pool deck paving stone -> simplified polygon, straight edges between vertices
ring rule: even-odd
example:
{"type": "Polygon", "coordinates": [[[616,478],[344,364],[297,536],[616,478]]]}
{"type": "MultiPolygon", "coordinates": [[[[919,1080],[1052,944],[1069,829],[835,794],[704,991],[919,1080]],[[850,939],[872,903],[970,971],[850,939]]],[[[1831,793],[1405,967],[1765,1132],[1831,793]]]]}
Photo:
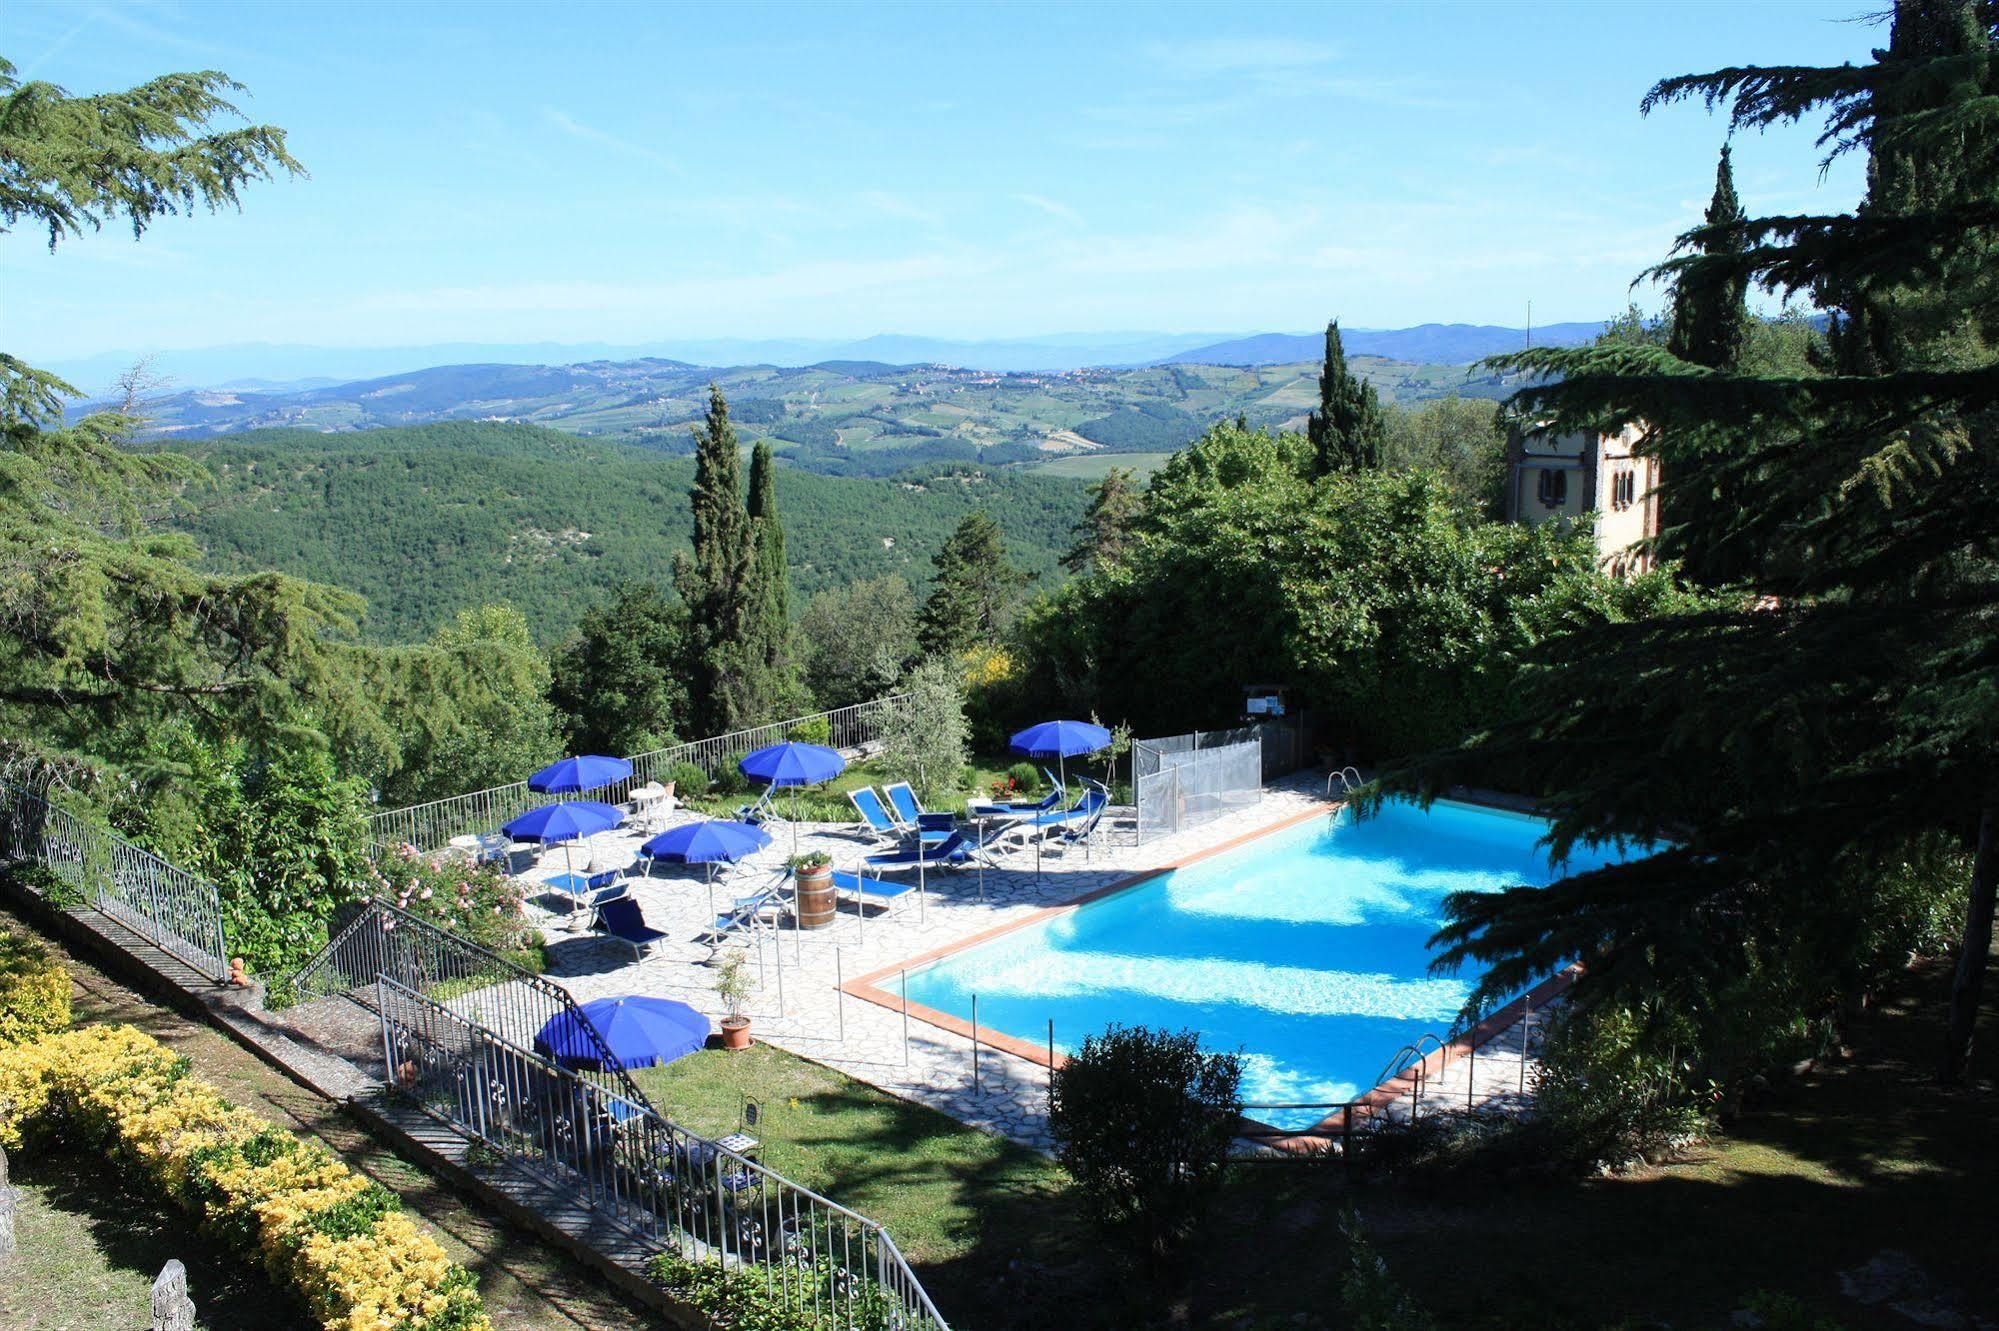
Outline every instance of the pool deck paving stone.
{"type": "MultiPolygon", "coordinates": [[[[966,868],[926,873],[923,897],[863,921],[843,902],[836,924],[816,930],[795,930],[788,914],[761,932],[749,952],[758,988],[748,1007],[756,1038],[1037,1150],[1049,1150],[1045,1054],[1031,1059],[980,1040],[976,1086],[969,1028],[946,1029],[894,1007],[898,970],[978,936],[1031,921],[1049,910],[1335,807],[1323,792],[1323,776],[1274,784],[1257,802],[1180,833],[1137,841],[1131,823],[1105,821],[1091,847],[1044,855],[1038,874],[1032,850],[1013,850],[993,869],[966,868]],[[854,996],[867,976],[876,976],[877,1002],[854,996]]],[[[682,1000],[716,1020],[723,1015],[705,933],[712,919],[703,868],[662,864],[632,882],[647,923],[669,937],[639,961],[624,943],[576,930],[557,913],[544,917],[549,973],[581,1003],[600,997],[638,994],[682,1000]]],[[[1522,1099],[1522,1029],[1517,1019],[1492,1032],[1474,1060],[1450,1060],[1424,1082],[1420,1112],[1459,1106],[1469,1104],[1493,1109],[1517,1108],[1522,1099]]],[[[717,909],[778,880],[794,850],[790,827],[777,826],[772,845],[717,877],[712,893],[717,909]]],[[[877,848],[850,825],[800,824],[796,853],[823,849],[843,871],[877,848]]],[[[624,868],[636,862],[638,846],[653,832],[694,816],[680,812],[643,830],[604,833],[587,843],[592,868],[624,868]]],[[[522,877],[536,880],[565,872],[565,857],[556,849],[522,877]]],[[[1398,1118],[1409,1111],[1406,1089],[1378,1112],[1398,1118]]],[[[1531,1086],[1536,1031],[1528,1039],[1526,1085],[1531,1086]]],[[[579,845],[570,856],[579,870],[587,857],[579,845]]],[[[1081,1034],[1056,1030],[1058,1045],[1081,1034]]],[[[890,881],[917,880],[914,873],[897,873],[890,881]]],[[[1038,1050],[1037,1041],[1007,1041],[1038,1050]]]]}

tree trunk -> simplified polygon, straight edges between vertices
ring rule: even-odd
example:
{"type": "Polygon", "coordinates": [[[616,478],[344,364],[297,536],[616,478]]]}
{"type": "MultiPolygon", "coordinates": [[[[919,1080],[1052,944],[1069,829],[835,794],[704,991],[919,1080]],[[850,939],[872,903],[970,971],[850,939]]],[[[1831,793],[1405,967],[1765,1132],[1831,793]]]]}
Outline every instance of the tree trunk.
{"type": "Polygon", "coordinates": [[[1979,1012],[1982,984],[1991,946],[1995,909],[1995,895],[1999,895],[1999,801],[1989,801],[1982,813],[1966,921],[1951,994],[1947,1042],[1940,1077],[1946,1083],[1959,1081],[1966,1073],[1972,1050],[1976,1020],[1979,1012]]]}

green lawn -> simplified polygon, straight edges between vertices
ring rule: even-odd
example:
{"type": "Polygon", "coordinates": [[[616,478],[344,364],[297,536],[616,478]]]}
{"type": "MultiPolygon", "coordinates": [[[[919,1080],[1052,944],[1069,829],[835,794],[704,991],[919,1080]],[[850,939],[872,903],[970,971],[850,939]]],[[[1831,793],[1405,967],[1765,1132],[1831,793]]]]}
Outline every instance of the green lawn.
{"type": "Polygon", "coordinates": [[[16,1151],[9,1157],[18,1194],[17,1252],[0,1277],[0,1324],[14,1331],[128,1331],[149,1325],[150,1286],[167,1261],[179,1258],[187,1269],[190,1290],[203,1328],[304,1326],[310,1320],[299,1303],[271,1285],[254,1266],[216,1248],[185,1215],[127,1187],[114,1167],[81,1151],[16,1151]]]}
{"type": "Polygon", "coordinates": [[[1139,481],[1143,482],[1171,456],[1171,452],[1131,452],[1127,453],[1095,453],[1062,457],[1035,464],[1029,469],[1040,474],[1097,481],[1113,468],[1127,468],[1135,471],[1139,481]]]}
{"type": "Polygon", "coordinates": [[[1050,1264],[1074,1262],[1083,1237],[1059,1193],[1067,1179],[1055,1165],[1030,1151],[961,1125],[937,1112],[885,1094],[827,1068],[761,1044],[741,1053],[703,1050],[670,1066],[634,1074],[657,1106],[694,1131],[719,1135],[737,1128],[745,1096],[760,1102],[764,1164],[792,1179],[884,1225],[954,1324],[976,1328],[1010,1323],[991,1319],[981,1304],[990,1290],[1005,1281],[1010,1262],[1025,1255],[1050,1264]]]}

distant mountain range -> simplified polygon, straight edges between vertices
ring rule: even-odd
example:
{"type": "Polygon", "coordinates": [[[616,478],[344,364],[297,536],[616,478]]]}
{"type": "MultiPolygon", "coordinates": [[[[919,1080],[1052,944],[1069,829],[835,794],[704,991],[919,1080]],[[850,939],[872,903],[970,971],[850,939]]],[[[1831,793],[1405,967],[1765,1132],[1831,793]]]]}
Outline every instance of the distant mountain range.
{"type": "MultiPolygon", "coordinates": [[[[1321,358],[1322,333],[1233,336],[1215,333],[1120,332],[1055,334],[1012,339],[958,340],[885,333],[856,341],[823,339],[720,339],[665,341],[643,344],[457,343],[377,348],[252,344],[160,352],[152,367],[182,389],[292,391],[408,373],[421,367],[461,364],[542,366],[600,361],[672,360],[705,367],[760,365],[797,367],[832,361],[870,361],[1007,372],[1055,372],[1091,367],[1125,367],[1179,363],[1246,365],[1289,364],[1321,358]]],[[[1525,345],[1527,330],[1492,326],[1427,324],[1408,329],[1344,329],[1348,352],[1425,364],[1460,365],[1525,345]]],[[[104,392],[118,374],[143,357],[140,351],[119,351],[78,358],[31,359],[90,392],[104,392]]],[[[1564,323],[1533,330],[1537,345],[1570,345],[1594,337],[1602,323],[1564,323]]]]}
{"type": "MultiPolygon", "coordinates": [[[[1408,362],[1449,365],[1467,364],[1491,356],[1521,349],[1529,344],[1529,330],[1488,325],[1432,324],[1397,330],[1342,329],[1342,342],[1349,355],[1369,355],[1408,362]]],[[[1174,352],[1154,363],[1191,363],[1229,365],[1284,364],[1323,359],[1324,332],[1304,334],[1262,334],[1174,352]]],[[[1604,330],[1604,322],[1564,322],[1530,330],[1533,346],[1572,346],[1589,342],[1604,330]]]]}

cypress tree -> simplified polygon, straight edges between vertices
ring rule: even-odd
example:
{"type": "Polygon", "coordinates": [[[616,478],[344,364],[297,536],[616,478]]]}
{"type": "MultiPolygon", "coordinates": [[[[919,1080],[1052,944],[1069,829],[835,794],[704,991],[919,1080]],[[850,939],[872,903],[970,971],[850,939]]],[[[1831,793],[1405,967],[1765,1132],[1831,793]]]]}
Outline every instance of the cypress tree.
{"type": "Polygon", "coordinates": [[[755,554],[749,519],[742,498],[740,450],[723,393],[711,384],[710,404],[702,426],[694,431],[696,450],[695,478],[689,496],[693,522],[693,555],[677,557],[674,578],[689,611],[693,706],[697,726],[708,734],[740,729],[755,707],[748,694],[749,672],[744,646],[746,607],[755,554]]]}
{"type": "MultiPolygon", "coordinates": [[[[1737,265],[1724,268],[1690,270],[1675,285],[1668,347],[1679,359],[1710,368],[1734,369],[1741,361],[1748,337],[1749,315],[1746,304],[1747,276],[1737,265]]],[[[1696,247],[1701,254],[1742,254],[1748,247],[1740,226],[1746,219],[1734,186],[1730,148],[1725,143],[1720,151],[1715,185],[1696,247]]]]}
{"type": "MultiPolygon", "coordinates": [[[[1679,561],[1688,577],[1704,585],[1719,586],[1736,579],[1753,553],[1736,549],[1728,539],[1729,516],[1743,500],[1726,470],[1715,465],[1716,456],[1740,450],[1730,431],[1710,429],[1705,447],[1679,449],[1670,506],[1662,502],[1662,553],[1679,561]]],[[[1674,285],[1667,347],[1677,359],[1706,368],[1732,372],[1741,367],[1751,320],[1746,300],[1748,277],[1738,262],[1724,267],[1699,267],[1683,271],[1674,285]]],[[[1742,227],[1746,219],[1734,186],[1730,149],[1725,143],[1720,152],[1713,195],[1691,247],[1694,254],[1739,258],[1749,248],[1742,227]]]]}
{"type": "Polygon", "coordinates": [[[759,440],[752,451],[748,501],[748,511],[753,547],[753,565],[745,607],[745,652],[752,675],[753,706],[765,719],[781,709],[795,690],[790,649],[791,622],[785,537],[776,499],[774,453],[767,440],[759,440]]]}
{"type": "Polygon", "coordinates": [[[1322,475],[1337,471],[1349,472],[1379,469],[1387,424],[1373,384],[1349,372],[1337,320],[1333,320],[1326,328],[1324,369],[1319,380],[1320,407],[1308,417],[1307,435],[1312,446],[1316,473],[1322,475]]]}
{"type": "MultiPolygon", "coordinates": [[[[1999,361],[1999,287],[1964,275],[1994,272],[1999,252],[1999,131],[1985,111],[1999,95],[1999,26],[1980,0],[1899,0],[1890,45],[1864,66],[1741,68],[1662,81],[1644,107],[1691,97],[1731,106],[1732,129],[1759,128],[1823,112],[1833,150],[1869,153],[1869,196],[1857,214],[1758,218],[1740,223],[1744,249],[1707,250],[1699,228],[1656,274],[1703,283],[1738,277],[1773,291],[1838,301],[1838,374],[1820,377],[1695,366],[1658,347],[1616,344],[1514,353],[1491,364],[1535,376],[1511,405],[1558,430],[1638,418],[1656,427],[1666,497],[1702,464],[1743,498],[1720,522],[1743,559],[1739,585],[1698,612],[1569,631],[1546,640],[1521,674],[1525,719],[1496,728],[1454,754],[1409,764],[1388,785],[1430,795],[1494,770],[1552,797],[1556,847],[1631,836],[1663,845],[1658,854],[1558,882],[1450,901],[1441,963],[1490,962],[1481,997],[1490,999],[1571,960],[1586,962],[1578,1009],[1621,1003],[1697,1048],[1693,1075],[1730,1076],[1732,1036],[1817,1016],[1851,990],[1908,906],[1883,898],[1882,883],[1922,845],[1952,844],[1971,866],[1941,1075],[1961,1076],[1971,1049],[1999,881],[1999,547],[1999,361]],[[1695,458],[1718,436],[1736,442],[1726,453],[1695,458]]],[[[1930,881],[1924,909],[1947,900],[1946,883],[1930,881]]]]}

